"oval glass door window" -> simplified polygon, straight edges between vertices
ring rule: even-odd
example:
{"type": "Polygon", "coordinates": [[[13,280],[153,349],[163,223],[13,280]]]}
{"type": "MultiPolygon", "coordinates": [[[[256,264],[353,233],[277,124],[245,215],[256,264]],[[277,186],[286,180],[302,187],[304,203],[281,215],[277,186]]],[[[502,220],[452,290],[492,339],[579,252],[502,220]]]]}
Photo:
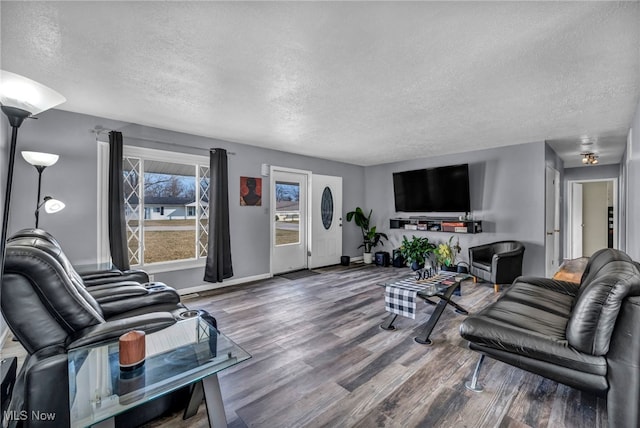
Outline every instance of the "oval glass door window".
{"type": "Polygon", "coordinates": [[[322,194],[321,201],[321,216],[323,225],[326,230],[330,229],[331,225],[332,225],[334,206],[332,193],[329,187],[325,187],[322,194]]]}

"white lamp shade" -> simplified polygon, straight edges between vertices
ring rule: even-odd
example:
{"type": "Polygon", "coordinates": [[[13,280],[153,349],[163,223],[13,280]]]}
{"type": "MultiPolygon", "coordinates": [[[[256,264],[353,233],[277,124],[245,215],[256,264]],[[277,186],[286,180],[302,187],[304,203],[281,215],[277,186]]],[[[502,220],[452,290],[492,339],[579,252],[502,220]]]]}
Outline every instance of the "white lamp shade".
{"type": "Polygon", "coordinates": [[[66,205],[63,202],[56,199],[51,198],[45,201],[44,208],[46,213],[56,213],[64,209],[66,205]]]}
{"type": "Polygon", "coordinates": [[[21,153],[26,162],[34,166],[42,166],[47,167],[55,164],[59,160],[59,155],[47,153],[40,152],[26,151],[22,151],[21,153]]]}
{"type": "Polygon", "coordinates": [[[4,106],[18,108],[27,111],[33,116],[41,112],[52,108],[66,101],[66,98],[57,92],[39,83],[25,77],[4,70],[0,70],[0,103],[4,106]]]}

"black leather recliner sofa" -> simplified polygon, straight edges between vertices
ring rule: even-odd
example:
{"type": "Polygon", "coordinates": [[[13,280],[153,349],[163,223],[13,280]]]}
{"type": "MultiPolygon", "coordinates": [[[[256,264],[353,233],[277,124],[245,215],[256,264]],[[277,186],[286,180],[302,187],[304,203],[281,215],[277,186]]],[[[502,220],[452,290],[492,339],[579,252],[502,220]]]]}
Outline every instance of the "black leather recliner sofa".
{"type": "MultiPolygon", "coordinates": [[[[44,237],[30,236],[14,236],[7,242],[4,274],[0,291],[2,314],[14,335],[26,350],[28,354],[17,378],[9,407],[10,411],[31,415],[35,411],[57,414],[55,421],[40,421],[29,418],[23,421],[13,420],[9,424],[27,427],[42,426],[60,427],[69,425],[69,386],[67,352],[74,348],[113,339],[135,328],[150,333],[172,325],[186,309],[178,299],[144,300],[144,296],[122,297],[102,303],[96,300],[78,277],[59,247],[44,237]]],[[[134,426],[144,423],[168,410],[173,410],[187,403],[190,391],[183,389],[116,417],[116,426],[134,426]]],[[[128,286],[115,286],[114,291],[128,286]]]]}
{"type": "Polygon", "coordinates": [[[483,356],[490,357],[584,391],[606,396],[610,427],[637,428],[640,424],[640,268],[624,252],[604,248],[591,257],[579,284],[543,278],[519,277],[501,298],[476,314],[471,315],[461,324],[460,333],[469,343],[469,348],[482,353],[471,382],[466,386],[474,390],[483,356]]]}
{"type": "MultiPolygon", "coordinates": [[[[180,303],[180,297],[176,290],[160,282],[150,282],[146,272],[139,270],[122,271],[115,269],[92,272],[84,275],[77,272],[63,251],[58,241],[50,234],[42,229],[22,229],[13,235],[8,242],[20,240],[36,239],[40,249],[47,252],[58,261],[65,270],[69,278],[78,289],[84,289],[97,301],[106,317],[112,317],[125,312],[131,315],[130,311],[136,310],[140,313],[145,313],[154,310],[149,306],[166,305],[171,308],[180,303]]],[[[163,310],[167,307],[160,306],[158,310],[163,310]]]]}
{"type": "MultiPolygon", "coordinates": [[[[144,270],[131,269],[123,271],[114,267],[109,269],[88,271],[86,272],[78,272],[79,276],[87,287],[112,283],[129,282],[133,282],[141,284],[146,284],[150,282],[148,274],[144,270]]],[[[36,228],[27,228],[21,230],[13,235],[10,239],[15,239],[27,237],[41,238],[48,241],[53,245],[61,250],[62,248],[58,241],[51,234],[44,230],[36,228]]]]}

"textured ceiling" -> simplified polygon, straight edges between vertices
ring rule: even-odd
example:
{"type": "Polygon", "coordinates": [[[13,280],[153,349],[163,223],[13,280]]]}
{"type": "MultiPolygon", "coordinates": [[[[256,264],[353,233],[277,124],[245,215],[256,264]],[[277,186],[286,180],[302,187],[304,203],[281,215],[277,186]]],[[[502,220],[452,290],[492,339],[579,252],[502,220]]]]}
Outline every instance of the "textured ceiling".
{"type": "Polygon", "coordinates": [[[602,163],[618,162],[640,93],[640,7],[638,2],[300,2],[1,2],[2,68],[40,81],[68,97],[61,109],[312,156],[365,165],[550,139],[567,160],[578,155],[580,137],[592,138],[607,154],[602,163]]]}

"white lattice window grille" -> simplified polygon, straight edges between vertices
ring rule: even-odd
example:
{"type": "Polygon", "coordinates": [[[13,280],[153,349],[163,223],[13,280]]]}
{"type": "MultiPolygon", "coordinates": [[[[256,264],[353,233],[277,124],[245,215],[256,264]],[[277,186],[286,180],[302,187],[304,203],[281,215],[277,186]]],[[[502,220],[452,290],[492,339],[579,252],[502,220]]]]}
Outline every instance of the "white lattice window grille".
{"type": "Polygon", "coordinates": [[[142,259],[141,254],[142,250],[141,223],[141,206],[140,202],[141,188],[141,168],[142,164],[141,159],[132,157],[125,157],[123,160],[123,176],[124,184],[123,188],[125,217],[127,240],[129,263],[132,265],[140,265],[142,259]]]}
{"type": "Polygon", "coordinates": [[[209,158],[202,156],[187,155],[180,153],[126,146],[124,152],[123,172],[126,226],[129,258],[131,266],[161,266],[168,263],[175,268],[181,268],[177,265],[202,265],[207,254],[208,242],[208,220],[209,158]]]}
{"type": "Polygon", "coordinates": [[[209,211],[209,206],[208,202],[210,181],[209,166],[199,166],[199,195],[198,210],[199,236],[198,245],[200,257],[206,257],[208,252],[208,239],[209,231],[208,227],[209,211]]]}

